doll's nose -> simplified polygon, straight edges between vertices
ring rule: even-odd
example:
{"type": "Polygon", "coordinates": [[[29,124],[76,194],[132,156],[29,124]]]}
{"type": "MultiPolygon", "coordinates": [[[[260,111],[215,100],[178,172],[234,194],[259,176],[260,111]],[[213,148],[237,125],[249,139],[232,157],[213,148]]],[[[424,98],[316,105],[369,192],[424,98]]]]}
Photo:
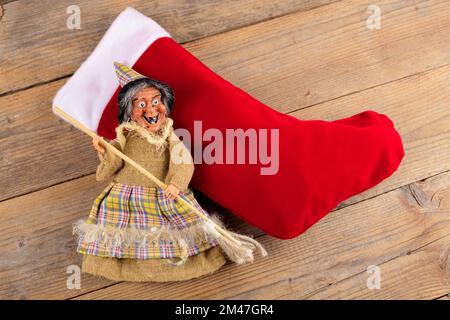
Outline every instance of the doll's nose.
{"type": "Polygon", "coordinates": [[[148,105],[145,111],[146,116],[148,116],[154,114],[157,110],[158,112],[158,110],[157,106],[152,105],[148,105]]]}
{"type": "Polygon", "coordinates": [[[147,111],[152,111],[156,109],[154,105],[150,104],[148,104],[146,110],[147,111]]]}

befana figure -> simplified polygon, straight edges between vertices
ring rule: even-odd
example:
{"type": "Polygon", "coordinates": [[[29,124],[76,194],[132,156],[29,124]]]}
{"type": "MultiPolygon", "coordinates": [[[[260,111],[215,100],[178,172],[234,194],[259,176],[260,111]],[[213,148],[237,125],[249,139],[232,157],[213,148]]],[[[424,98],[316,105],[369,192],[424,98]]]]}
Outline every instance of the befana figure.
{"type": "Polygon", "coordinates": [[[100,162],[96,171],[96,181],[112,180],[94,202],[87,220],[80,220],[74,226],[74,232],[78,237],[77,251],[83,255],[82,266],[83,272],[117,281],[182,281],[214,272],[226,263],[226,257],[237,263],[253,262],[253,249],[257,248],[265,255],[264,249],[252,238],[229,232],[241,242],[242,248],[232,247],[211,225],[211,221],[223,227],[220,220],[210,215],[201,208],[189,186],[194,170],[193,160],[188,150],[174,133],[170,113],[174,100],[174,93],[167,84],[140,74],[126,65],[116,62],[114,66],[121,88],[118,97],[118,115],[119,125],[116,129],[116,139],[109,142],[118,150],[139,164],[158,179],[166,184],[167,188],[163,189],[103,145],[104,139],[93,138],[93,145],[97,152],[100,162]],[[211,220],[205,221],[184,203],[189,202],[211,220]]]}

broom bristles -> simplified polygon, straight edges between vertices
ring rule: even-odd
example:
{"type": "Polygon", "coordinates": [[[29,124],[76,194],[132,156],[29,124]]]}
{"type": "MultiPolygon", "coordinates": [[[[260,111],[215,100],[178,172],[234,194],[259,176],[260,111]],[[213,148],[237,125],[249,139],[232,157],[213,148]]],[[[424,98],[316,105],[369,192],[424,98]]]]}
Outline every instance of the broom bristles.
{"type": "Polygon", "coordinates": [[[250,237],[232,232],[225,228],[222,221],[216,215],[212,215],[209,220],[204,225],[205,230],[215,239],[222,250],[230,260],[238,264],[242,264],[252,262],[254,261],[254,251],[256,251],[263,257],[267,257],[267,252],[259,242],[250,237]],[[222,236],[216,228],[216,225],[225,230],[229,237],[222,236]]]}
{"type": "Polygon", "coordinates": [[[258,251],[261,256],[267,257],[267,252],[262,245],[251,237],[235,233],[230,231],[225,228],[223,222],[214,213],[204,225],[206,231],[213,237],[214,237],[220,247],[230,260],[238,264],[242,264],[252,262],[254,261],[254,251],[258,251]],[[224,236],[215,228],[217,226],[225,230],[229,237],[224,236]]]}
{"type": "Polygon", "coordinates": [[[232,232],[228,232],[228,234],[235,238],[239,240],[240,244],[238,244],[225,237],[221,236],[216,239],[219,245],[230,260],[238,264],[242,264],[252,262],[254,261],[254,251],[256,251],[265,258],[267,256],[267,252],[260,243],[250,237],[238,234],[232,232]]]}

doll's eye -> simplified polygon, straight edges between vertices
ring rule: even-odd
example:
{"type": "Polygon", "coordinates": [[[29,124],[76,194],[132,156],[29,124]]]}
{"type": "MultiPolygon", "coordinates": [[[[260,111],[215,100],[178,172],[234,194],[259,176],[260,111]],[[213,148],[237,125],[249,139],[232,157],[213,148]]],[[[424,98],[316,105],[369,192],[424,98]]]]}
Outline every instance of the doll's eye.
{"type": "Polygon", "coordinates": [[[157,98],[154,98],[152,101],[152,105],[154,106],[158,105],[159,101],[157,98]]]}
{"type": "Polygon", "coordinates": [[[138,107],[141,108],[145,108],[146,107],[146,103],[144,101],[140,101],[142,102],[139,102],[138,107]]]}

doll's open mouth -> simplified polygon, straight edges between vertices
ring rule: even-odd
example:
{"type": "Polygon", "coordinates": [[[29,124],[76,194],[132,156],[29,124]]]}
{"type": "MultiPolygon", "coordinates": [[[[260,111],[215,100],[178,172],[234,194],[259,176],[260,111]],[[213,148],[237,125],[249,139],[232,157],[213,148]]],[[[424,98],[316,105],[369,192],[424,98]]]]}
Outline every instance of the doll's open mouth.
{"type": "Polygon", "coordinates": [[[157,123],[157,122],[159,118],[159,112],[157,115],[153,117],[149,117],[143,116],[145,119],[149,124],[153,124],[157,123]]]}

